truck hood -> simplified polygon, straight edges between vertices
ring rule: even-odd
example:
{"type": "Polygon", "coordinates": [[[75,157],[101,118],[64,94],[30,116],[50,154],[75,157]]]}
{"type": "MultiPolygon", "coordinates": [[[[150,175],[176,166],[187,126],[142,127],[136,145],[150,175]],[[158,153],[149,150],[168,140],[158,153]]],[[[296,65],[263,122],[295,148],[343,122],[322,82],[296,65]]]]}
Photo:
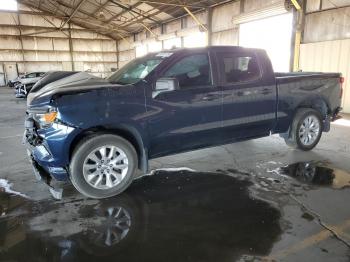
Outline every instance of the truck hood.
{"type": "Polygon", "coordinates": [[[45,101],[41,100],[51,100],[52,95],[73,92],[77,92],[105,87],[112,84],[105,79],[94,76],[86,72],[80,72],[75,74],[58,80],[54,82],[48,84],[36,92],[30,92],[27,99],[27,106],[32,105],[36,100],[40,100],[40,103],[45,101]]]}

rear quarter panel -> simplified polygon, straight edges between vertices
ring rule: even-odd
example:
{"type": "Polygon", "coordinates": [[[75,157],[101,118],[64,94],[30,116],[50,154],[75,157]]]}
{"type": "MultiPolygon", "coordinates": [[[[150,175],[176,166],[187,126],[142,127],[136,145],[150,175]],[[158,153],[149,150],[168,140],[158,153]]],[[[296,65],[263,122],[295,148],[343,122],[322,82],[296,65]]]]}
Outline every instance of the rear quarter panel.
{"type": "Polygon", "coordinates": [[[329,113],[333,112],[341,104],[340,93],[340,84],[339,79],[340,75],[336,74],[332,75],[325,75],[321,76],[312,76],[277,78],[278,105],[277,106],[277,124],[274,132],[279,133],[286,132],[288,129],[298,108],[303,107],[319,107],[323,102],[326,106],[326,112],[321,112],[324,116],[329,113]]]}

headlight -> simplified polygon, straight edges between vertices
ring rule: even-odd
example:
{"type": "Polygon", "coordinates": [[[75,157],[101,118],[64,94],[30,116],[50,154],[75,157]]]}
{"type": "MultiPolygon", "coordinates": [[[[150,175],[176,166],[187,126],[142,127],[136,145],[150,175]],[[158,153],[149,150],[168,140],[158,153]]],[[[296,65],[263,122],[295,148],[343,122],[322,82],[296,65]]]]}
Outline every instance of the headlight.
{"type": "Polygon", "coordinates": [[[53,124],[56,119],[57,115],[57,112],[51,112],[43,114],[38,114],[33,118],[36,119],[38,121],[41,127],[47,127],[53,124]]]}
{"type": "Polygon", "coordinates": [[[57,113],[56,109],[49,107],[51,108],[35,109],[32,110],[28,113],[31,113],[33,117],[33,118],[40,126],[40,128],[45,128],[49,127],[56,121],[57,117],[57,113]]]}

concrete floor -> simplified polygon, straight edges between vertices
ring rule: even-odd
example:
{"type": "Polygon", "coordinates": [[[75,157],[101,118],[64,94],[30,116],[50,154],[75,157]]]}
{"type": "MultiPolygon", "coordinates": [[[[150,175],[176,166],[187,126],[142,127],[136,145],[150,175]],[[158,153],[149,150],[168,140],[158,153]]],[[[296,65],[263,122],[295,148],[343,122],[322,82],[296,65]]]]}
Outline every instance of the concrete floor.
{"type": "Polygon", "coordinates": [[[21,141],[25,108],[25,101],[16,99],[12,90],[6,87],[0,87],[0,261],[48,261],[109,260],[117,257],[119,261],[319,261],[350,261],[350,117],[346,116],[332,124],[331,132],[324,134],[318,146],[311,152],[296,151],[287,147],[282,139],[276,136],[191,152],[157,159],[151,162],[152,169],[159,169],[150,176],[146,176],[135,181],[127,192],[118,197],[100,201],[85,199],[67,184],[64,194],[64,199],[60,201],[53,200],[46,187],[35,180],[21,141]],[[5,193],[6,182],[12,183],[11,189],[24,195],[5,193]],[[124,218],[119,221],[113,210],[126,210],[124,218]],[[180,166],[197,171],[180,170],[180,166]],[[118,223],[118,231],[113,231],[118,223]]]}

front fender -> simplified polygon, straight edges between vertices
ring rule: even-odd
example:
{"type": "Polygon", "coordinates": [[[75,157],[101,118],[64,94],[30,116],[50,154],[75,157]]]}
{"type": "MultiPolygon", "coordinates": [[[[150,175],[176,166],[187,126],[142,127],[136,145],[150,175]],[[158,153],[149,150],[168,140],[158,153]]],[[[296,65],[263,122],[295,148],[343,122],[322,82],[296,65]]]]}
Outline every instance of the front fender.
{"type": "Polygon", "coordinates": [[[64,94],[55,98],[60,120],[70,126],[74,126],[77,131],[72,133],[73,137],[66,138],[68,142],[64,154],[64,159],[68,165],[69,159],[74,148],[82,138],[92,133],[101,132],[107,132],[119,135],[130,141],[134,146],[138,152],[141,162],[141,169],[146,171],[147,167],[148,150],[147,113],[145,106],[144,87],[117,87],[101,88],[94,90],[87,90],[74,94],[64,94]]]}
{"type": "Polygon", "coordinates": [[[135,148],[138,154],[139,160],[139,169],[144,172],[148,172],[148,146],[149,144],[148,135],[145,129],[136,123],[125,123],[112,124],[108,124],[97,126],[93,126],[81,128],[77,129],[77,132],[72,133],[72,137],[67,138],[69,145],[65,150],[64,155],[69,157],[65,160],[67,165],[68,165],[73,152],[75,148],[82,139],[88,136],[100,133],[108,133],[117,135],[122,137],[130,142],[135,148]]]}

